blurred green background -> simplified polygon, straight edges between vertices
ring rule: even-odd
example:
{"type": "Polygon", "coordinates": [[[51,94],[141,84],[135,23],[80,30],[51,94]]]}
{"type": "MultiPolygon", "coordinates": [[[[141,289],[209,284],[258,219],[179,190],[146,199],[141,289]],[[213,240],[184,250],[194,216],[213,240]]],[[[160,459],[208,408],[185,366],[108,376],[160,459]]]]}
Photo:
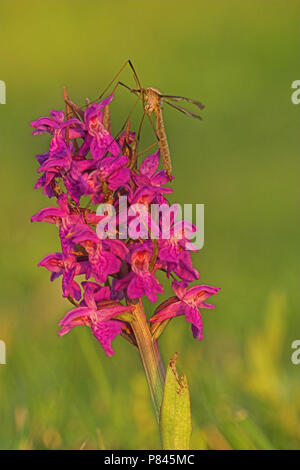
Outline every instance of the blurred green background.
{"type": "MultiPolygon", "coordinates": [[[[47,224],[30,224],[30,216],[49,204],[49,200],[33,187],[37,178],[35,154],[47,151],[48,136],[31,136],[30,121],[62,107],[62,87],[66,85],[71,99],[81,105],[87,97],[96,98],[127,58],[131,58],[144,86],[153,86],[169,94],[180,94],[202,100],[206,105],[203,122],[191,119],[170,108],[163,110],[176,175],[173,200],[182,203],[205,203],[205,246],[194,259],[203,283],[223,287],[214,301],[217,309],[203,312],[205,338],[201,343],[195,342],[183,318],[172,321],[159,342],[165,364],[176,350],[179,354],[178,368],[189,377],[193,414],[192,449],[277,449],[300,448],[300,420],[299,367],[291,363],[291,342],[300,338],[299,309],[299,228],[298,224],[299,132],[299,108],[291,103],[291,82],[299,78],[299,1],[253,0],[159,1],[96,1],[58,0],[32,1],[0,0],[0,77],[7,85],[7,105],[0,105],[1,127],[1,283],[0,338],[7,344],[7,365],[0,365],[0,448],[35,449],[73,448],[142,449],[159,448],[160,444],[144,374],[136,350],[121,338],[114,341],[115,356],[108,359],[88,329],[78,328],[62,339],[57,338],[57,323],[70,307],[61,297],[61,281],[50,283],[48,271],[36,267],[43,255],[59,249],[56,228],[47,224]]],[[[113,128],[118,131],[134,98],[121,88],[112,107],[113,128]]],[[[135,85],[128,69],[122,75],[122,81],[135,85]]],[[[146,309],[151,315],[154,308],[149,302],[146,309]]],[[[144,131],[145,143],[151,132],[144,131]]]]}

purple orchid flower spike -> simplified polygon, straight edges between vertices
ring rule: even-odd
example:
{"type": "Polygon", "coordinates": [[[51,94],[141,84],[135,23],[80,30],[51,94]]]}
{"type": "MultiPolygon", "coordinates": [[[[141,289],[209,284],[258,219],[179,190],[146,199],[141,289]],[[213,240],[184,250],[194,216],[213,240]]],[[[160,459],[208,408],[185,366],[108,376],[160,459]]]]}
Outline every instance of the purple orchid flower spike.
{"type": "Polygon", "coordinates": [[[215,306],[204,301],[212,295],[217,294],[220,289],[206,285],[200,285],[187,289],[188,283],[175,281],[172,284],[176,297],[169,299],[160,305],[156,310],[154,316],[150,320],[151,323],[157,322],[161,322],[167,319],[182,315],[185,315],[187,321],[192,324],[192,328],[193,336],[199,340],[203,339],[203,333],[202,335],[203,326],[202,319],[199,310],[201,308],[214,308],[215,306]]]}
{"type": "Polygon", "coordinates": [[[121,333],[125,323],[115,318],[120,315],[133,310],[134,306],[124,306],[119,303],[111,301],[111,306],[104,302],[96,302],[93,288],[86,288],[84,297],[84,301],[86,306],[73,309],[67,313],[65,317],[58,324],[62,327],[58,333],[61,337],[66,334],[74,327],[80,325],[86,325],[90,327],[94,336],[97,338],[108,357],[114,354],[112,347],[112,340],[121,333]]]}
{"type": "MultiPolygon", "coordinates": [[[[32,217],[31,221],[43,221],[56,225],[62,252],[49,253],[38,264],[49,270],[51,282],[60,277],[62,281],[62,295],[75,305],[60,322],[59,336],[66,335],[74,326],[88,325],[108,356],[113,355],[112,341],[119,335],[138,349],[149,386],[157,420],[161,422],[161,411],[165,402],[166,378],[157,342],[169,320],[182,314],[190,324],[195,338],[203,339],[200,309],[215,307],[206,303],[206,298],[218,293],[219,289],[205,284],[189,288],[189,283],[199,279],[199,273],[193,266],[191,252],[196,251],[191,241],[197,228],[189,222],[178,220],[179,206],[171,206],[166,198],[174,190],[167,185],[170,181],[165,170],[159,170],[160,160],[160,150],[147,156],[141,162],[141,157],[147,150],[139,152],[139,142],[140,128],[137,134],[132,130],[130,120],[123,127],[124,131],[115,138],[110,121],[110,104],[113,98],[113,93],[101,101],[88,105],[85,111],[73,102],[65,100],[66,111],[51,111],[49,117],[44,117],[32,122],[33,134],[50,134],[48,151],[37,155],[39,178],[34,188],[41,188],[49,198],[56,197],[57,203],[43,209],[32,217]],[[148,318],[143,303],[145,297],[154,303],[164,291],[163,286],[158,280],[158,273],[168,284],[172,278],[175,295],[157,307],[152,318],[148,318]],[[97,209],[92,204],[102,204],[97,209]],[[68,118],[72,111],[74,117],[68,118]]],[[[144,109],[151,111],[150,101],[144,109]]]]}

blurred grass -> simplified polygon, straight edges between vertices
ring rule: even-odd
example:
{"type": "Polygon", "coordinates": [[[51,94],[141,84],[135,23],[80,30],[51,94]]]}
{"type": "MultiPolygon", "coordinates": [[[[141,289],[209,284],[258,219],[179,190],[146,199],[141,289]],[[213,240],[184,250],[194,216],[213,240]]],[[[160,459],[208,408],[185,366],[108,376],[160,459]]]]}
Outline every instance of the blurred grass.
{"type": "MultiPolygon", "coordinates": [[[[174,200],[184,203],[205,203],[205,248],[194,258],[203,283],[222,287],[214,311],[203,313],[205,339],[200,344],[194,341],[182,318],[169,325],[160,342],[165,362],[178,350],[180,366],[189,377],[193,411],[192,448],[277,449],[300,448],[300,425],[299,371],[290,361],[290,343],[299,337],[299,310],[298,227],[294,222],[298,205],[299,145],[299,110],[290,103],[291,82],[299,77],[299,2],[274,0],[161,2],[154,0],[144,8],[139,1],[32,1],[1,1],[0,36],[1,78],[7,84],[7,105],[0,106],[2,171],[1,290],[0,337],[7,343],[7,366],[0,366],[0,448],[158,448],[160,444],[144,377],[136,351],[121,339],[115,341],[115,357],[108,359],[88,331],[79,329],[61,340],[57,338],[57,323],[69,306],[61,299],[59,281],[50,285],[47,272],[36,268],[38,261],[47,253],[58,249],[56,229],[46,224],[29,224],[30,216],[49,203],[41,193],[33,190],[37,166],[34,155],[46,151],[47,137],[31,137],[29,121],[62,107],[62,86],[66,85],[72,100],[81,103],[97,96],[128,57],[132,59],[144,86],[154,86],[170,94],[181,94],[205,101],[204,121],[200,123],[169,109],[164,110],[176,178],[174,200]]],[[[120,127],[133,98],[125,90],[119,90],[114,107],[113,123],[115,131],[120,127]]],[[[131,73],[125,70],[121,80],[133,84],[131,73]]],[[[154,307],[147,303],[147,309],[151,314],[154,307]]]]}

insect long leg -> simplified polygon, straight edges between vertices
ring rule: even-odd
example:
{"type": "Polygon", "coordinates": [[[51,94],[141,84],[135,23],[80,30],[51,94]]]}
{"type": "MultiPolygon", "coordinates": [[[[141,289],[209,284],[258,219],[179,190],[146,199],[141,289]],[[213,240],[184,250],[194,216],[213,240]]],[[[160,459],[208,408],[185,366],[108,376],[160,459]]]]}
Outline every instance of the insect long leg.
{"type": "Polygon", "coordinates": [[[121,68],[109,83],[101,94],[97,99],[96,101],[100,100],[102,97],[107,91],[110,87],[115,81],[121,73],[125,68],[126,66],[130,61],[129,59],[125,61],[125,62],[121,68]]]}
{"type": "Polygon", "coordinates": [[[137,166],[138,152],[137,154],[139,142],[140,140],[141,130],[145,115],[145,110],[144,112],[140,122],[136,139],[135,152],[134,152],[132,161],[130,167],[134,170],[138,169],[137,168],[137,166]]]}
{"type": "Polygon", "coordinates": [[[124,130],[132,114],[135,109],[137,104],[140,99],[139,95],[138,97],[131,109],[122,127],[115,138],[117,139],[124,130]]]}
{"type": "Polygon", "coordinates": [[[138,157],[144,154],[150,150],[154,147],[158,145],[159,143],[160,142],[156,141],[141,152],[138,155],[137,153],[137,157],[138,157]]]}
{"type": "MultiPolygon", "coordinates": [[[[84,108],[88,107],[89,105],[93,103],[98,100],[92,101],[86,100],[86,104],[82,106],[79,106],[71,101],[69,99],[67,95],[65,95],[64,98],[65,103],[72,111],[74,116],[83,119],[84,117],[84,108]]],[[[118,82],[115,87],[114,86],[113,93],[117,88],[117,87],[121,85],[125,87],[131,91],[131,88],[121,82],[118,82]]],[[[122,129],[123,131],[126,125],[126,121],[125,124],[122,129]]]]}
{"type": "MultiPolygon", "coordinates": [[[[127,65],[129,65],[133,73],[135,81],[139,88],[140,90],[141,88],[141,86],[140,81],[133,65],[130,59],[127,59],[121,68],[118,72],[109,83],[99,97],[95,100],[90,103],[98,102],[109,89],[111,86],[116,80],[127,65]]],[[[118,82],[118,83],[114,89],[113,88],[113,92],[114,92],[120,82],[118,82]]]]}
{"type": "MultiPolygon", "coordinates": [[[[139,145],[141,133],[142,127],[144,120],[144,119],[146,115],[149,121],[156,138],[157,142],[151,146],[149,147],[151,148],[156,144],[158,144],[159,146],[160,140],[157,131],[152,121],[151,117],[147,114],[145,110],[144,111],[139,127],[137,137],[137,142],[139,145]]],[[[145,151],[143,152],[136,155],[138,156],[145,152],[145,151]]]]}
{"type": "MultiPolygon", "coordinates": [[[[125,61],[125,62],[117,73],[105,88],[104,90],[98,98],[80,107],[69,101],[67,94],[65,97],[65,102],[68,107],[75,113],[83,119],[83,110],[88,106],[100,100],[103,96],[109,89],[111,86],[117,79],[126,66],[129,65],[133,73],[134,78],[139,90],[134,90],[129,87],[123,83],[119,81],[117,83],[113,89],[113,94],[120,84],[136,94],[140,94],[138,99],[142,99],[144,109],[144,96],[142,92],[142,89],[140,81],[136,71],[130,59],[125,61]]],[[[120,131],[118,132],[117,137],[122,133],[126,126],[126,125],[136,106],[137,102],[136,102],[133,107],[120,131]]],[[[155,132],[157,138],[158,138],[152,122],[148,115],[148,119],[150,120],[151,125],[155,132]]]]}
{"type": "MultiPolygon", "coordinates": [[[[83,106],[77,107],[82,110],[83,110],[90,104],[97,103],[95,102],[99,101],[117,79],[126,66],[129,65],[133,73],[135,81],[139,88],[141,88],[140,82],[137,74],[130,59],[127,59],[120,69],[114,76],[110,82],[108,84],[100,95],[95,99],[87,104],[81,105],[83,106]]],[[[117,87],[119,83],[116,86],[113,90],[113,93],[117,87]]]]}
{"type": "Polygon", "coordinates": [[[140,90],[142,90],[141,84],[137,74],[133,65],[131,61],[129,60],[128,59],[128,63],[133,72],[135,80],[140,90]]]}
{"type": "Polygon", "coordinates": [[[137,137],[138,144],[139,143],[141,134],[142,127],[144,120],[146,112],[144,110],[140,123],[138,130],[137,137]]]}

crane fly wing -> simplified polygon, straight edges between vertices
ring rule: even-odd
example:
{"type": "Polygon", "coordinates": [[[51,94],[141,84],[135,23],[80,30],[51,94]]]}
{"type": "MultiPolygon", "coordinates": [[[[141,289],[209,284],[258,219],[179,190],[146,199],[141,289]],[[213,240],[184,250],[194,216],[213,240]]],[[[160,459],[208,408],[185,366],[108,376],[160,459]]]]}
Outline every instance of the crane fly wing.
{"type": "Polygon", "coordinates": [[[184,101],[193,104],[199,108],[200,109],[204,109],[205,107],[205,105],[199,101],[184,97],[180,96],[166,95],[162,95],[163,98],[167,98],[172,100],[173,101],[179,102],[184,101]]]}
{"type": "Polygon", "coordinates": [[[164,99],[163,101],[172,107],[185,114],[191,117],[198,118],[196,119],[202,120],[202,117],[199,115],[195,113],[189,111],[183,108],[168,101],[164,99]]]}

